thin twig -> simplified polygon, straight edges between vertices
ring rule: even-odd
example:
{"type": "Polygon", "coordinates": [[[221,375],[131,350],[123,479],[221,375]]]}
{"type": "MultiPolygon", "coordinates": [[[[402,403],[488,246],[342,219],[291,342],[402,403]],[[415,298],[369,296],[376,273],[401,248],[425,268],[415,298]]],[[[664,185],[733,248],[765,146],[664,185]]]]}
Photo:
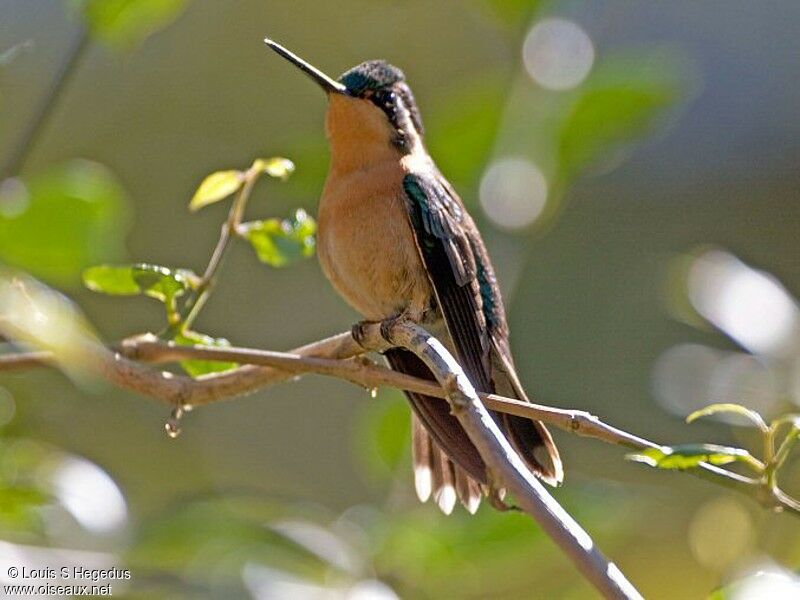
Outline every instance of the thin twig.
{"type": "Polygon", "coordinates": [[[35,111],[32,118],[26,125],[18,141],[13,147],[9,155],[0,170],[0,180],[18,175],[35,145],[40,134],[63,92],[90,44],[88,33],[85,27],[81,26],[75,34],[72,42],[65,54],[47,90],[35,111]]]}
{"type": "MultiPolygon", "coordinates": [[[[253,382],[259,381],[259,387],[304,372],[315,372],[339,377],[367,387],[391,385],[437,396],[446,396],[445,390],[433,383],[396,373],[355,356],[363,352],[363,348],[354,342],[350,334],[342,334],[297,350],[293,354],[244,349],[223,349],[203,347],[185,348],[159,341],[153,335],[141,336],[124,341],[115,352],[94,343],[83,350],[88,366],[113,383],[168,402],[179,407],[211,402],[254,389],[253,382]],[[245,366],[223,374],[208,376],[199,380],[154,370],[141,364],[140,359],[155,362],[179,360],[190,357],[211,360],[229,360],[235,356],[238,360],[272,366],[245,366]],[[248,385],[240,385],[243,374],[248,385]]],[[[520,505],[536,517],[591,581],[609,598],[640,598],[638,594],[614,565],[606,560],[593,545],[590,538],[550,496],[543,487],[527,470],[499,431],[466,378],[451,358],[455,371],[445,379],[451,399],[456,395],[471,438],[482,453],[493,477],[515,495],[520,505]],[[485,427],[495,429],[482,432],[485,427]]],[[[0,371],[53,363],[54,356],[40,353],[0,355],[0,371]]],[[[401,337],[418,330],[409,325],[394,330],[399,342],[412,345],[401,337]]],[[[516,405],[510,400],[487,397],[487,403],[499,409],[505,404],[516,405]]]]}
{"type": "MultiPolygon", "coordinates": [[[[86,362],[86,367],[127,389],[138,392],[171,405],[190,404],[197,406],[245,395],[294,377],[294,372],[269,366],[245,365],[230,371],[202,376],[196,379],[171,373],[157,371],[140,363],[140,345],[142,349],[141,355],[145,356],[146,348],[157,340],[156,336],[147,334],[126,340],[116,348],[91,347],[89,351],[94,360],[86,362]]],[[[353,341],[349,333],[344,333],[294,349],[290,353],[303,357],[332,358],[350,358],[365,351],[353,341]]],[[[29,353],[9,353],[0,355],[0,372],[17,371],[39,366],[47,366],[56,362],[51,352],[33,352],[29,353]]],[[[192,352],[203,347],[187,347],[186,358],[199,357],[192,352]]],[[[167,346],[174,357],[178,357],[180,349],[167,346]]],[[[247,363],[246,357],[242,356],[238,362],[247,363]]]]}
{"type": "Polygon", "coordinates": [[[182,328],[190,328],[209,297],[216,282],[216,274],[221,265],[231,238],[235,235],[244,213],[245,208],[260,172],[254,164],[244,174],[244,183],[231,206],[226,222],[222,226],[220,236],[204,273],[191,298],[184,309],[187,315],[182,324],[182,328]]]}
{"type": "MultiPolygon", "coordinates": [[[[361,357],[352,360],[365,350],[353,341],[349,333],[342,334],[301,347],[286,353],[234,347],[179,346],[147,334],[127,339],[109,351],[95,352],[99,362],[92,366],[103,375],[121,386],[165,402],[172,406],[187,404],[197,406],[230,399],[288,380],[305,373],[322,374],[346,380],[365,388],[389,387],[422,393],[433,397],[446,398],[446,392],[436,383],[391,371],[361,357]],[[240,363],[239,368],[194,379],[184,376],[156,371],[139,363],[164,363],[190,359],[213,360],[240,363]]],[[[656,443],[611,426],[586,411],[559,408],[529,403],[492,394],[478,394],[488,409],[542,421],[574,434],[635,450],[662,447],[656,443]]],[[[697,468],[686,470],[691,474],[754,498],[769,508],[780,509],[800,516],[800,505],[779,489],[772,492],[762,490],[762,482],[710,464],[701,463],[697,468]]],[[[54,357],[45,352],[0,355],[0,371],[17,371],[50,364],[54,357]]]]}
{"type": "Polygon", "coordinates": [[[19,371],[26,370],[50,364],[53,359],[52,353],[48,351],[36,351],[34,352],[15,352],[0,354],[0,372],[7,371],[19,371]]]}

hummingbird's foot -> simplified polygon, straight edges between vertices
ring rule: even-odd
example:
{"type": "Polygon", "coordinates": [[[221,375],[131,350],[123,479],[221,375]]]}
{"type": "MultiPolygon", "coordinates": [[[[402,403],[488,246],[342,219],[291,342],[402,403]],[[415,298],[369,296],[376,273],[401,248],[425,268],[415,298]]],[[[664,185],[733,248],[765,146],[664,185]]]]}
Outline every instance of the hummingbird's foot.
{"type": "Polygon", "coordinates": [[[516,511],[521,510],[516,506],[505,502],[506,488],[500,487],[495,481],[490,471],[488,473],[489,483],[481,486],[484,494],[486,495],[489,502],[494,508],[501,512],[512,511],[516,511]]]}
{"type": "Polygon", "coordinates": [[[379,321],[362,320],[354,324],[351,329],[351,335],[355,342],[363,348],[368,349],[367,345],[365,342],[367,335],[366,329],[371,326],[381,322],[379,321]]]}
{"type": "Polygon", "coordinates": [[[365,343],[367,338],[367,329],[377,324],[380,326],[380,336],[389,344],[393,344],[392,337],[392,330],[397,324],[411,320],[412,321],[409,311],[403,311],[395,315],[379,321],[365,320],[358,322],[351,327],[351,334],[355,342],[367,350],[369,345],[365,343]]]}
{"type": "Polygon", "coordinates": [[[488,498],[489,503],[497,510],[502,512],[511,511],[519,511],[521,510],[518,506],[511,504],[506,503],[500,496],[493,491],[490,491],[488,498]]]}
{"type": "Polygon", "coordinates": [[[396,315],[388,318],[380,322],[380,332],[382,337],[387,343],[391,344],[393,343],[392,336],[392,329],[398,324],[410,320],[409,311],[403,311],[396,315]]]}

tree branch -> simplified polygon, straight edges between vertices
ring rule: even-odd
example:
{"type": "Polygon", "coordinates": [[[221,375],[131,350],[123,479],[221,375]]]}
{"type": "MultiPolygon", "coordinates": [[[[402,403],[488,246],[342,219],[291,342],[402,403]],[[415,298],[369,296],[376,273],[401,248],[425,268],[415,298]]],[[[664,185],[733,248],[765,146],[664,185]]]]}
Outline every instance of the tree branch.
{"type": "MultiPolygon", "coordinates": [[[[591,582],[608,598],[642,598],[615,565],[607,560],[594,545],[590,537],[552,497],[527,469],[500,432],[481,401],[491,408],[534,418],[545,416],[574,432],[582,428],[567,424],[594,418],[586,413],[530,405],[493,395],[478,396],[459,366],[440,343],[418,326],[407,323],[395,323],[390,327],[391,343],[380,337],[380,325],[376,324],[364,330],[370,334],[362,340],[370,349],[381,351],[392,345],[401,345],[419,354],[429,365],[442,385],[391,371],[361,356],[366,349],[354,341],[351,334],[342,334],[284,353],[241,348],[182,347],[147,334],[125,340],[112,350],[93,344],[85,350],[86,362],[94,372],[120,386],[165,401],[176,407],[205,404],[243,394],[309,372],[338,377],[364,387],[390,386],[449,399],[455,414],[480,452],[495,482],[513,493],[520,506],[535,518],[591,582]],[[250,363],[231,371],[202,377],[197,380],[144,366],[140,362],[172,362],[189,358],[250,363]]],[[[12,371],[55,363],[55,356],[46,352],[0,354],[0,371],[12,371]]]]}
{"type": "Polygon", "coordinates": [[[441,343],[419,326],[410,322],[394,320],[383,324],[371,324],[361,329],[362,336],[359,341],[370,351],[383,351],[392,347],[402,347],[411,351],[423,360],[446,392],[452,413],[458,420],[477,449],[485,463],[490,483],[508,490],[522,509],[534,518],[586,578],[605,598],[634,599],[642,597],[614,563],[610,562],[595,545],[591,538],[548,492],[543,485],[529,470],[501,432],[458,363],[441,343]]]}
{"type": "MultiPolygon", "coordinates": [[[[376,364],[362,355],[366,351],[353,340],[350,333],[343,333],[296,349],[287,353],[235,347],[180,346],[148,334],[127,339],[110,350],[101,347],[91,349],[93,360],[91,366],[98,374],[122,387],[154,398],[173,406],[200,406],[248,394],[307,373],[314,373],[343,379],[364,388],[391,387],[445,399],[446,391],[436,383],[399,373],[376,364]],[[192,359],[236,362],[243,366],[226,372],[202,376],[196,379],[150,368],[140,363],[167,363],[192,359]]],[[[555,408],[479,392],[479,397],[486,407],[492,410],[542,421],[574,434],[635,450],[662,447],[656,443],[611,426],[586,411],[555,408]]],[[[768,508],[783,510],[800,517],[800,504],[781,490],[765,490],[761,481],[706,463],[702,463],[688,473],[746,495],[768,508]]],[[[53,363],[53,356],[48,352],[0,353],[0,372],[24,370],[53,363]]]]}
{"type": "Polygon", "coordinates": [[[47,121],[54,109],[60,97],[89,46],[89,36],[85,27],[81,26],[76,32],[73,39],[62,60],[48,88],[34,112],[32,118],[26,125],[18,141],[12,148],[9,155],[0,169],[0,181],[6,178],[18,175],[33,148],[47,121]]]}

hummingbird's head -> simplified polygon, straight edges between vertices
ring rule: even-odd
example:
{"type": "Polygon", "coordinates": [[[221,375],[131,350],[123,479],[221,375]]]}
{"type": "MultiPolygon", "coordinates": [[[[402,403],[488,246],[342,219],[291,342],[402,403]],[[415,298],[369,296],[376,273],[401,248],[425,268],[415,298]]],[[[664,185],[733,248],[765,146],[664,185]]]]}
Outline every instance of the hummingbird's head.
{"type": "Polygon", "coordinates": [[[368,101],[383,113],[391,129],[391,142],[401,148],[410,144],[414,137],[421,138],[424,132],[422,121],[412,92],[406,81],[402,71],[383,60],[375,60],[362,63],[345,72],[339,79],[351,97],[368,101]]]}
{"type": "Polygon", "coordinates": [[[401,70],[382,60],[367,61],[348,70],[336,81],[275,42],[267,39],[266,44],[312,78],[328,94],[329,104],[326,120],[326,128],[334,154],[361,155],[377,158],[388,152],[394,155],[407,155],[422,144],[423,125],[412,93],[401,70]]]}

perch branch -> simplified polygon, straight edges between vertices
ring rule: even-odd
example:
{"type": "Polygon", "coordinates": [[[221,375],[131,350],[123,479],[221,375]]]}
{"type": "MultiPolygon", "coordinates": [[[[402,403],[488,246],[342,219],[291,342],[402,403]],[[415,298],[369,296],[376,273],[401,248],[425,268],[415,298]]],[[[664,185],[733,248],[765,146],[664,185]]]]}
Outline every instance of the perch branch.
{"type": "MultiPolygon", "coordinates": [[[[236,347],[179,346],[171,342],[164,342],[149,334],[127,339],[110,350],[103,348],[92,348],[94,359],[91,366],[102,376],[122,387],[154,398],[175,406],[188,405],[197,406],[234,398],[309,373],[321,374],[346,380],[365,388],[389,387],[422,393],[433,397],[446,398],[446,391],[434,382],[398,373],[376,364],[362,356],[365,350],[354,341],[348,332],[300,347],[287,353],[236,347]],[[174,362],[188,359],[215,360],[238,363],[244,365],[231,371],[203,376],[197,379],[156,370],[141,364],[174,362]]],[[[609,425],[586,411],[556,408],[524,402],[492,394],[478,394],[488,409],[543,421],[573,434],[636,450],[660,447],[657,443],[637,436],[609,425]]],[[[703,462],[689,473],[756,499],[768,508],[784,510],[800,517],[800,504],[780,489],[767,490],[762,487],[761,481],[703,462]]],[[[0,372],[24,370],[53,363],[53,356],[45,351],[0,354],[0,372]]]]}
{"type": "Polygon", "coordinates": [[[361,328],[360,344],[373,351],[382,351],[392,347],[404,347],[424,361],[447,394],[452,414],[457,418],[483,459],[490,482],[510,491],[522,510],[531,515],[565,553],[584,576],[605,598],[632,599],[642,597],[619,569],[602,554],[590,537],[547,491],[544,486],[529,470],[501,432],[458,363],[441,343],[418,325],[405,321],[394,320],[383,324],[372,324],[361,328]]]}

